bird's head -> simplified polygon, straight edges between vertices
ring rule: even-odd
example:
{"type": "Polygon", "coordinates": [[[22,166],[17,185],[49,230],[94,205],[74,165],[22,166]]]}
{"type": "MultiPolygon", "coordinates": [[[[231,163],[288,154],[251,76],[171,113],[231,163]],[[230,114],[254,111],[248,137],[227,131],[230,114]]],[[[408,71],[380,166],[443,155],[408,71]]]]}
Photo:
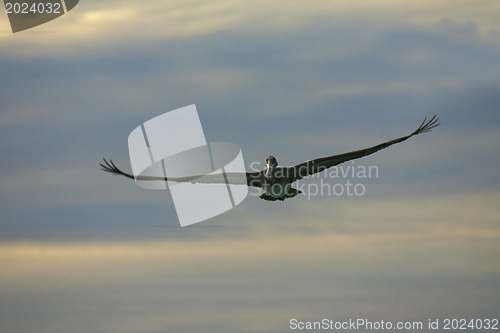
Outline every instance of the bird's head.
{"type": "Polygon", "coordinates": [[[273,156],[269,156],[266,160],[266,173],[265,171],[266,176],[270,176],[273,170],[278,164],[278,163],[275,157],[273,156]]]}

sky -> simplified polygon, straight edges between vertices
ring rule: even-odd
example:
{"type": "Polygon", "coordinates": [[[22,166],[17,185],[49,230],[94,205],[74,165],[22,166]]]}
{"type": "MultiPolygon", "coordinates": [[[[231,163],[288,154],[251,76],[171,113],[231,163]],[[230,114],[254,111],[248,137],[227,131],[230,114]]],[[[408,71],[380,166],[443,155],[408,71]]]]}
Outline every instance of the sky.
{"type": "Polygon", "coordinates": [[[500,311],[500,177],[498,172],[500,165],[500,4],[490,0],[356,1],[282,1],[264,2],[152,0],[147,2],[82,0],[72,11],[48,23],[13,35],[4,10],[0,18],[0,332],[148,332],[291,332],[290,321],[354,320],[423,322],[426,333],[428,320],[438,321],[443,332],[445,318],[498,319],[500,311]],[[305,194],[279,203],[258,199],[255,190],[237,208],[191,227],[180,228],[170,192],[141,189],[130,180],[102,172],[98,164],[104,156],[129,172],[127,137],[133,129],[155,116],[195,103],[208,141],[230,141],[240,146],[246,165],[264,165],[266,156],[274,154],[280,165],[293,165],[309,159],[360,149],[412,133],[426,116],[439,115],[440,127],[342,167],[378,169],[372,177],[325,177],[299,181],[305,194]],[[363,195],[313,194],[319,184],[344,184],[348,181],[364,188],[363,195]]]}

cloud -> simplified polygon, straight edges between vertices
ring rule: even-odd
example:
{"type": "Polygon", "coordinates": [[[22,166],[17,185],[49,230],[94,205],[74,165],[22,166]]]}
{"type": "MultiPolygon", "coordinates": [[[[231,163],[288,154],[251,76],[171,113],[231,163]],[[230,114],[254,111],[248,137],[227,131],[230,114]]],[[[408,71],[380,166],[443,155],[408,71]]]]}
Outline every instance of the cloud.
{"type": "Polygon", "coordinates": [[[0,274],[0,301],[2,325],[13,332],[36,327],[41,331],[101,331],[120,332],[200,329],[206,326],[208,332],[286,331],[291,318],[302,320],[320,320],[325,317],[342,321],[356,316],[377,320],[424,320],[457,314],[469,316],[479,313],[492,316],[496,311],[499,269],[490,263],[499,255],[498,241],[500,234],[496,224],[498,193],[491,196],[458,196],[446,198],[424,198],[405,201],[349,203],[344,201],[340,207],[327,206],[317,202],[299,203],[299,208],[278,218],[276,213],[267,215],[264,223],[258,223],[259,214],[250,212],[238,222],[238,227],[247,223],[257,223],[260,232],[243,238],[231,236],[224,232],[215,238],[117,242],[11,242],[0,244],[0,263],[4,268],[0,274]],[[13,315],[21,307],[30,320],[20,326],[13,315]],[[303,229],[289,216],[301,214],[303,229]],[[248,328],[241,328],[243,323],[253,323],[248,328]],[[56,318],[48,325],[47,317],[56,318]],[[316,232],[307,232],[308,227],[316,232]]]}
{"type": "MultiPolygon", "coordinates": [[[[157,44],[150,41],[133,43],[122,49],[110,45],[109,54],[87,55],[73,59],[2,59],[2,66],[10,80],[1,81],[0,97],[3,101],[0,146],[3,155],[1,183],[4,214],[16,222],[5,220],[11,235],[34,237],[44,228],[15,228],[22,221],[36,221],[40,216],[53,221],[58,237],[78,237],[66,220],[71,214],[81,216],[82,229],[89,210],[110,218],[115,211],[131,213],[138,209],[153,224],[161,223],[161,214],[167,214],[170,225],[176,224],[172,203],[164,193],[141,191],[125,180],[102,174],[97,164],[103,156],[110,157],[127,170],[129,166],[126,139],[130,131],[145,120],[181,106],[196,102],[208,140],[232,141],[242,146],[246,162],[261,161],[270,154],[277,156],[280,164],[291,165],[312,158],[364,148],[412,132],[425,116],[439,113],[443,125],[431,133],[420,136],[359,161],[363,164],[378,165],[382,178],[368,187],[369,195],[386,198],[409,194],[407,190],[444,195],[459,191],[464,193],[490,191],[497,184],[495,151],[498,134],[496,118],[498,101],[495,94],[498,84],[490,79],[495,75],[492,65],[498,54],[497,49],[467,41],[456,41],[422,31],[409,29],[390,31],[363,25],[356,34],[377,37],[361,48],[349,41],[346,48],[354,53],[337,55],[334,59],[307,57],[303,52],[320,55],[326,48],[335,54],[336,44],[329,45],[330,40],[340,42],[350,36],[323,23],[296,31],[271,33],[267,36],[230,32],[157,44]],[[432,50],[434,62],[409,66],[407,48],[432,50]],[[474,70],[467,69],[471,59],[477,59],[474,70]],[[154,206],[166,207],[155,215],[154,206]],[[59,218],[58,209],[62,209],[64,218],[59,218]],[[481,114],[475,118],[471,110],[481,114]]],[[[86,232],[78,229],[79,234],[95,237],[103,220],[92,217],[86,232]]],[[[244,204],[262,211],[260,200],[248,199],[244,204]]],[[[133,237],[126,233],[114,232],[122,237],[133,237]]],[[[293,201],[284,207],[295,206],[293,201]]]]}
{"type": "MultiPolygon", "coordinates": [[[[86,0],[65,16],[29,31],[12,35],[4,15],[0,54],[0,114],[0,208],[0,328],[7,332],[222,332],[289,332],[288,320],[348,319],[356,316],[388,320],[425,320],[444,316],[485,317],[498,315],[499,247],[498,107],[499,12],[493,1],[437,1],[403,2],[379,0],[367,2],[339,1],[304,5],[302,1],[275,2],[195,1],[150,1],[143,3],[86,0]],[[439,114],[442,126],[355,163],[379,167],[379,178],[362,180],[367,191],[364,197],[304,196],[271,205],[253,196],[231,211],[190,228],[180,229],[169,192],[139,190],[133,182],[101,173],[97,162],[107,156],[128,170],[127,136],[138,124],[167,111],[196,102],[208,141],[233,141],[242,147],[247,165],[274,153],[281,165],[291,165],[307,159],[359,149],[411,133],[426,115],[439,114]]],[[[343,180],[327,179],[329,185],[343,180]]],[[[317,178],[300,184],[317,183],[317,178]]]]}
{"type": "MultiPolygon", "coordinates": [[[[396,28],[410,25],[452,35],[459,38],[475,37],[488,42],[497,42],[500,37],[500,27],[497,20],[498,12],[492,1],[471,2],[466,0],[456,1],[452,4],[444,1],[423,1],[412,3],[402,3],[391,0],[380,0],[363,3],[350,1],[320,2],[305,7],[301,1],[276,2],[254,1],[250,3],[220,0],[207,3],[196,0],[184,1],[149,1],[147,5],[127,3],[112,1],[88,1],[80,4],[68,14],[38,28],[13,36],[7,33],[0,35],[3,43],[1,54],[19,57],[33,57],[33,50],[37,50],[37,56],[67,56],[78,57],[84,54],[94,54],[104,47],[111,45],[121,45],[146,39],[153,40],[174,40],[191,38],[229,31],[235,31],[255,33],[277,33],[294,30],[317,22],[346,22],[353,20],[382,23],[391,28],[396,28]],[[52,33],[39,34],[45,30],[52,33]]],[[[7,23],[3,28],[8,29],[7,23]]]]}

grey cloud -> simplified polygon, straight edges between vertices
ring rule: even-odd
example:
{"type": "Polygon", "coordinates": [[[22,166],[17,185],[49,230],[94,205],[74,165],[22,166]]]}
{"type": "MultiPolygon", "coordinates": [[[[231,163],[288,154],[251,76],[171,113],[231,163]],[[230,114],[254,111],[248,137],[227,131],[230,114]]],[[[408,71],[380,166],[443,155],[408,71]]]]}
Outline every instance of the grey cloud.
{"type": "MultiPolygon", "coordinates": [[[[433,133],[413,139],[359,162],[379,165],[386,177],[380,186],[388,193],[398,193],[401,184],[428,183],[431,188],[464,189],[475,183],[478,189],[498,181],[494,173],[496,160],[483,165],[480,175],[470,176],[468,172],[476,161],[487,160],[497,146],[460,135],[459,129],[483,132],[485,127],[497,128],[496,83],[491,83],[493,59],[498,59],[498,50],[475,40],[457,40],[446,35],[408,28],[396,31],[375,25],[360,25],[350,32],[351,24],[322,22],[297,30],[267,34],[229,32],[164,42],[144,41],[111,49],[106,52],[68,60],[44,58],[37,60],[3,59],[1,64],[10,80],[2,80],[2,117],[1,147],[6,158],[1,161],[5,190],[2,194],[12,214],[23,205],[36,205],[40,197],[54,207],[64,198],[84,212],[90,203],[110,204],[116,200],[146,202],[159,194],[137,195],[117,193],[112,185],[128,191],[136,188],[122,183],[123,179],[101,175],[97,163],[101,157],[109,157],[128,169],[126,140],[130,131],[140,123],[166,111],[193,103],[197,103],[207,138],[212,141],[232,141],[242,146],[246,163],[263,160],[268,154],[275,154],[281,164],[294,164],[310,158],[362,148],[409,133],[427,115],[438,113],[444,124],[433,133]],[[430,63],[412,63],[407,60],[412,50],[428,49],[432,56],[430,63]],[[43,175],[51,175],[52,188],[44,188],[43,175]],[[454,153],[446,159],[436,159],[442,150],[454,153]],[[312,54],[333,53],[332,58],[303,56],[312,54]],[[27,175],[36,175],[31,188],[26,182],[27,175]],[[438,83],[450,78],[456,82],[450,86],[438,83]],[[349,38],[363,40],[366,44],[359,46],[349,38]],[[339,46],[345,48],[339,54],[334,53],[339,46]],[[76,179],[86,180],[83,187],[76,179]],[[461,155],[462,147],[468,152],[461,155]]],[[[244,203],[253,207],[261,203],[248,203],[244,203]]]]}
{"type": "Polygon", "coordinates": [[[445,23],[425,29],[403,24],[366,23],[358,19],[336,21],[320,17],[294,29],[267,32],[234,30],[172,39],[154,36],[137,41],[94,45],[90,40],[80,46],[93,50],[74,57],[32,56],[28,59],[0,56],[0,171],[0,327],[7,332],[161,332],[168,331],[241,332],[288,332],[288,319],[316,320],[325,317],[341,320],[358,315],[375,319],[416,320],[446,316],[484,317],[498,315],[498,223],[498,78],[499,47],[480,41],[470,24],[445,23]],[[281,164],[294,164],[310,158],[362,148],[412,132],[425,115],[440,114],[442,125],[436,129],[355,163],[361,165],[378,165],[381,178],[366,180],[367,195],[361,198],[333,197],[297,198],[273,205],[250,195],[241,205],[223,215],[191,227],[180,229],[169,192],[140,190],[133,182],[101,173],[97,163],[106,156],[129,171],[127,136],[133,128],[158,114],[196,102],[208,141],[232,141],[241,146],[247,164],[274,154],[281,164]]]}

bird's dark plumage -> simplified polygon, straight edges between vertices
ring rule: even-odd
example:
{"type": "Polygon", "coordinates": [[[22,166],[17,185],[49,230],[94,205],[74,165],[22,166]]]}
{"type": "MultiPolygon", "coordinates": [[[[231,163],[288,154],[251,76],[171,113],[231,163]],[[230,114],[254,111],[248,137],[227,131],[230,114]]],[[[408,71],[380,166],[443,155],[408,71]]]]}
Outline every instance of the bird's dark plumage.
{"type": "Polygon", "coordinates": [[[347,161],[356,159],[367,156],[392,145],[406,140],[421,133],[429,132],[440,124],[436,114],[432,118],[427,121],[427,116],[415,131],[409,135],[385,142],[372,147],[346,153],[310,160],[296,165],[292,167],[278,167],[275,157],[270,156],[266,162],[266,169],[256,172],[247,172],[243,178],[241,174],[233,173],[229,173],[217,175],[195,176],[167,178],[160,176],[135,176],[122,171],[110,160],[103,159],[103,161],[100,165],[102,170],[110,173],[124,176],[128,178],[142,181],[146,180],[159,180],[180,182],[203,183],[225,183],[263,188],[265,192],[261,197],[266,200],[273,201],[295,196],[301,192],[291,188],[291,184],[294,182],[347,161]],[[280,186],[284,188],[279,195],[274,195],[267,189],[275,186],[280,186]],[[270,166],[269,162],[270,158],[274,164],[270,166]]]}

